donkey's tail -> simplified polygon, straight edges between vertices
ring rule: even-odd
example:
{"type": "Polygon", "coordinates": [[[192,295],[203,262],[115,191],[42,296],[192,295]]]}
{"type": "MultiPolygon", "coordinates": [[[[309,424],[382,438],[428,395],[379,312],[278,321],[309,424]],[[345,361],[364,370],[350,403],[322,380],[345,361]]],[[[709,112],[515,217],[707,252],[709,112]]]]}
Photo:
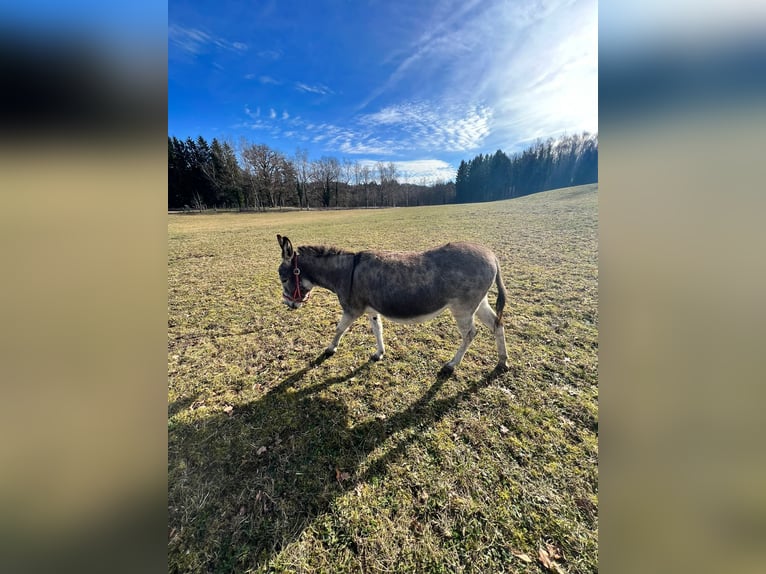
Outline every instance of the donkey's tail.
{"type": "Polygon", "coordinates": [[[499,327],[502,323],[503,309],[504,309],[507,297],[507,291],[503,282],[501,275],[499,262],[496,257],[496,272],[495,281],[498,291],[496,306],[496,313],[497,317],[495,323],[495,328],[499,327]]]}

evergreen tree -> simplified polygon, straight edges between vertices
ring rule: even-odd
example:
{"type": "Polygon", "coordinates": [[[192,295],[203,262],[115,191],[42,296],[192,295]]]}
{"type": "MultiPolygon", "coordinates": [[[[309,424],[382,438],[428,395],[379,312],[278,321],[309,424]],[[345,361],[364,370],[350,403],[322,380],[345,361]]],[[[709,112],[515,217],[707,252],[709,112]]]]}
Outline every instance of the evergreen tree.
{"type": "Polygon", "coordinates": [[[550,138],[546,141],[538,140],[531,146],[510,158],[499,149],[493,155],[481,153],[469,161],[462,160],[458,169],[455,182],[456,202],[488,201],[516,197],[550,189],[596,182],[598,178],[598,147],[597,136],[583,135],[565,136],[557,141],[550,138]]]}
{"type": "Polygon", "coordinates": [[[456,203],[467,203],[469,200],[469,183],[468,176],[469,168],[467,163],[463,160],[461,160],[456,176],[455,187],[455,199],[456,203]]]}

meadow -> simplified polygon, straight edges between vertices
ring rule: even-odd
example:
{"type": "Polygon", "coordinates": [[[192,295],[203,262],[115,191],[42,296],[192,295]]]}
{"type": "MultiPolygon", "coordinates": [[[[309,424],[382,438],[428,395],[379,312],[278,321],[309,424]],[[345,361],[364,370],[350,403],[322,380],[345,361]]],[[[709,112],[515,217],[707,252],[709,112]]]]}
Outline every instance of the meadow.
{"type": "MultiPolygon", "coordinates": [[[[493,203],[367,210],[242,214],[168,215],[168,568],[170,572],[596,572],[598,568],[598,185],[585,185],[493,203]],[[478,334],[452,377],[438,376],[439,369],[454,353],[461,338],[449,312],[423,325],[402,325],[383,320],[387,355],[377,364],[368,360],[376,345],[366,318],[356,320],[332,358],[321,358],[341,313],[335,294],[318,288],[304,307],[292,312],[280,300],[278,232],[297,245],[327,244],[350,249],[420,250],[450,241],[469,240],[485,244],[498,255],[509,296],[504,315],[510,370],[493,372],[497,357],[493,336],[477,319],[478,334]]],[[[494,309],[495,287],[488,298],[494,309]]]]}

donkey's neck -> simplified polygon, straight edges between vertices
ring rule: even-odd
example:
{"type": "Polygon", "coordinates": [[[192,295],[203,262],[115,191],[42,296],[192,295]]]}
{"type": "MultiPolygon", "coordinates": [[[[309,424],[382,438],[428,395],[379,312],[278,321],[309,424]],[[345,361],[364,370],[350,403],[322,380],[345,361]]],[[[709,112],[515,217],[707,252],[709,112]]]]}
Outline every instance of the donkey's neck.
{"type": "Polygon", "coordinates": [[[347,296],[350,290],[354,256],[353,252],[319,256],[299,254],[299,263],[305,278],[316,285],[334,292],[341,297],[347,296]]]}

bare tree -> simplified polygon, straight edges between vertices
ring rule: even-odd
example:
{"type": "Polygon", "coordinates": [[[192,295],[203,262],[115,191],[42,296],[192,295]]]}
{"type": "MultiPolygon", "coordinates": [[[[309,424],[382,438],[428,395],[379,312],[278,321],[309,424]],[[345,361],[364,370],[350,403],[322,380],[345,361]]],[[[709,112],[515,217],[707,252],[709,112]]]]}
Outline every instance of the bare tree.
{"type": "Polygon", "coordinates": [[[335,196],[335,203],[337,208],[338,202],[338,182],[341,170],[340,165],[337,159],[333,157],[324,156],[314,163],[315,169],[315,177],[321,186],[321,202],[324,207],[331,207],[333,192],[335,196]]]}
{"type": "Polygon", "coordinates": [[[369,186],[373,178],[369,165],[363,165],[360,169],[360,180],[363,187],[364,194],[365,198],[365,207],[369,209],[369,186]]]}
{"type": "Polygon", "coordinates": [[[342,190],[344,198],[340,203],[347,207],[352,207],[353,199],[350,192],[351,184],[355,177],[355,166],[358,162],[353,162],[347,158],[343,158],[340,168],[340,175],[339,179],[341,184],[340,189],[342,190]]]}
{"type": "Polygon", "coordinates": [[[393,162],[385,163],[378,161],[375,166],[380,184],[379,191],[380,205],[390,205],[395,206],[395,192],[398,185],[397,178],[398,172],[396,166],[393,162]]]}
{"type": "Polygon", "coordinates": [[[293,161],[296,179],[296,189],[298,197],[299,208],[305,207],[310,210],[309,199],[309,187],[311,183],[311,164],[308,158],[308,151],[297,147],[293,161]]]}
{"type": "Polygon", "coordinates": [[[387,171],[386,166],[383,162],[379,161],[376,163],[375,170],[376,170],[379,182],[378,193],[378,202],[380,206],[384,205],[385,196],[386,188],[386,179],[387,171]]]}
{"type": "Polygon", "coordinates": [[[259,196],[261,205],[267,205],[271,208],[284,206],[284,195],[292,180],[291,175],[293,171],[289,161],[279,152],[273,150],[264,144],[252,144],[246,146],[242,151],[242,157],[252,176],[252,180],[255,186],[256,195],[259,196]]]}

